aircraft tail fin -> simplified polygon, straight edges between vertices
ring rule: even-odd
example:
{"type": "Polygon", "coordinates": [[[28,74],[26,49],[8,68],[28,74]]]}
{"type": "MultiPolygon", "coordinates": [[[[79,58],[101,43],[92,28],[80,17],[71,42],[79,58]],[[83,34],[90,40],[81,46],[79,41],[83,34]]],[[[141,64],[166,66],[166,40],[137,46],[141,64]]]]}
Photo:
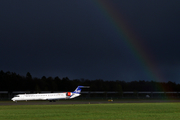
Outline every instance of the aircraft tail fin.
{"type": "Polygon", "coordinates": [[[78,86],[73,93],[75,93],[80,94],[81,90],[81,88],[91,88],[88,86],[78,86]]]}

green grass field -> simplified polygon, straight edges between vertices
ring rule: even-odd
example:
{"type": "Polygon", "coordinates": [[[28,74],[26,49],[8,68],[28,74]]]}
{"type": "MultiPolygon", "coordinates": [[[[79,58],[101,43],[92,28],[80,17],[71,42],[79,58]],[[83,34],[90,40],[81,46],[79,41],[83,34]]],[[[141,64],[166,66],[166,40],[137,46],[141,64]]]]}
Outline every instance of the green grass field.
{"type": "Polygon", "coordinates": [[[109,120],[180,120],[180,103],[123,103],[115,104],[117,103],[111,104],[83,104],[61,105],[24,105],[0,106],[0,120],[57,120],[109,120]]]}

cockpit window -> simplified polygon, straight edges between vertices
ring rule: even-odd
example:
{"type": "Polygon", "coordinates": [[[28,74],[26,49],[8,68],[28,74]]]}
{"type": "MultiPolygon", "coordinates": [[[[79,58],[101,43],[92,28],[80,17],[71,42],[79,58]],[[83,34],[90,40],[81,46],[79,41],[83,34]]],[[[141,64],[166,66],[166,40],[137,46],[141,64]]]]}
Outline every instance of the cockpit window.
{"type": "Polygon", "coordinates": [[[19,95],[15,95],[14,97],[21,97],[19,95]]]}

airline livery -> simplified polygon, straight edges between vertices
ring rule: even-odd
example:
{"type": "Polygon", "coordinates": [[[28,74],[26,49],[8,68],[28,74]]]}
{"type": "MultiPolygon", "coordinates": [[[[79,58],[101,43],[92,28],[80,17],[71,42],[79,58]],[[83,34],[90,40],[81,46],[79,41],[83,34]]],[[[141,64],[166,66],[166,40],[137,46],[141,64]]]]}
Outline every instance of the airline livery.
{"type": "Polygon", "coordinates": [[[74,92],[70,92],[58,93],[50,93],[34,94],[19,94],[13,97],[11,100],[16,102],[17,101],[21,101],[36,100],[49,100],[51,103],[52,101],[55,102],[56,100],[63,99],[70,99],[80,96],[81,88],[89,88],[89,86],[78,86],[75,90],[74,92]]]}

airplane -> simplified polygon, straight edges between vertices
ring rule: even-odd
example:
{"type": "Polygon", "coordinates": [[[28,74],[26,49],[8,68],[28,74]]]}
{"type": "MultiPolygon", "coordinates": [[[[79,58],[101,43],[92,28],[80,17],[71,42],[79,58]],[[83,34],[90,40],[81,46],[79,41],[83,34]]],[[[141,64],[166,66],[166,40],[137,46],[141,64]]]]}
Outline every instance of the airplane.
{"type": "Polygon", "coordinates": [[[36,100],[49,100],[51,102],[55,102],[56,100],[65,99],[70,99],[80,96],[81,88],[89,88],[89,86],[78,86],[75,90],[74,92],[70,92],[56,93],[44,93],[38,94],[40,93],[34,94],[19,94],[14,96],[11,100],[15,102],[19,101],[23,101],[36,100]]]}

